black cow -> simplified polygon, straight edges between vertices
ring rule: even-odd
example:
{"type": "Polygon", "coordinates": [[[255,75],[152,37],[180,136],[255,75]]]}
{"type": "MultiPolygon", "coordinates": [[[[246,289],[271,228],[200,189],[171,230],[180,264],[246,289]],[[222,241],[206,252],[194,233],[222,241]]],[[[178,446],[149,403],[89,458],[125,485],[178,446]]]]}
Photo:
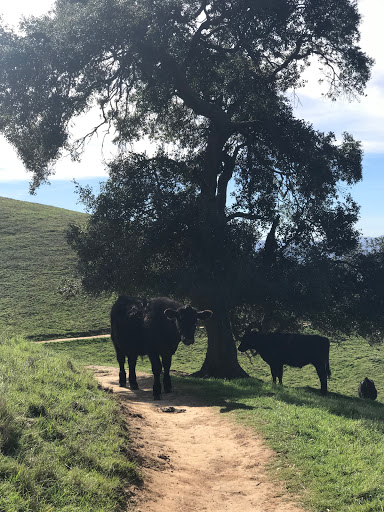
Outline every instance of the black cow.
{"type": "Polygon", "coordinates": [[[308,364],[314,364],[321,383],[321,392],[324,396],[327,392],[327,379],[331,374],[329,364],[329,350],[330,344],[328,338],[316,335],[289,334],[273,333],[262,333],[251,330],[249,326],[245,332],[238,349],[241,352],[252,350],[259,354],[265,362],[269,364],[274,384],[279,378],[279,383],[282,384],[283,368],[283,364],[295,367],[302,367],[308,364]]]}
{"type": "Polygon", "coordinates": [[[171,361],[180,341],[187,345],[193,344],[195,331],[198,318],[205,320],[211,316],[212,312],[208,310],[199,312],[189,305],[185,306],[168,298],[160,297],[147,300],[125,296],[120,296],[111,309],[111,337],[115,348],[117,360],[120,366],[119,381],[120,386],[126,386],[126,373],[124,367],[126,357],[128,358],[129,372],[129,384],[131,389],[138,389],[135,369],[138,356],[148,355],[151,362],[154,377],[153,392],[154,399],[160,399],[161,391],[160,375],[163,367],[164,372],[163,383],[165,393],[172,390],[170,374],[171,361]]]}
{"type": "Polygon", "coordinates": [[[358,396],[361,398],[366,399],[370,399],[375,400],[377,397],[377,391],[375,386],[374,381],[366,377],[363,381],[360,382],[358,389],[358,396]]]}

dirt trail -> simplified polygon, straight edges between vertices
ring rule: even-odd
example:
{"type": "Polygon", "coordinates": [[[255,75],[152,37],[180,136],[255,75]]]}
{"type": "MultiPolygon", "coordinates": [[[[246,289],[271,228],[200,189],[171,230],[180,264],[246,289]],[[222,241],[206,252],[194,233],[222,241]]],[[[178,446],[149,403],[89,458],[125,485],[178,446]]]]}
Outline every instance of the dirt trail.
{"type": "Polygon", "coordinates": [[[110,334],[103,335],[102,333],[101,335],[91,336],[80,337],[70,338],[63,338],[46,340],[36,341],[33,343],[43,344],[48,343],[52,343],[69,341],[84,340],[100,338],[110,338],[110,334]]]}
{"type": "Polygon", "coordinates": [[[284,485],[269,481],[265,467],[274,454],[246,429],[234,424],[222,414],[204,405],[195,398],[178,391],[163,395],[163,400],[154,402],[152,398],[152,377],[138,372],[139,391],[132,391],[118,386],[118,369],[93,365],[92,370],[103,387],[111,389],[120,396],[126,414],[135,450],[143,462],[144,488],[135,488],[136,504],[132,510],[136,512],[226,512],[305,512],[286,498],[284,485]]]}

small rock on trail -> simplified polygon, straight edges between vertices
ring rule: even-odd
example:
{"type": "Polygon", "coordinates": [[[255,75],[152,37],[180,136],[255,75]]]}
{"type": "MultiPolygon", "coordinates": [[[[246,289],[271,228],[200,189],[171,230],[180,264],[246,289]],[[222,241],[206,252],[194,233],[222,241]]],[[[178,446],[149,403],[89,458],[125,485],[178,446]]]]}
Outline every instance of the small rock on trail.
{"type": "Polygon", "coordinates": [[[289,499],[282,483],[271,482],[264,467],[275,454],[270,450],[247,429],[235,424],[195,398],[175,390],[169,394],[164,394],[160,403],[152,399],[152,376],[138,372],[139,391],[118,387],[118,370],[112,367],[91,367],[102,386],[112,390],[118,395],[130,426],[130,435],[143,468],[144,486],[131,489],[135,497],[135,505],[128,509],[134,512],[226,512],[305,512],[289,499]]]}

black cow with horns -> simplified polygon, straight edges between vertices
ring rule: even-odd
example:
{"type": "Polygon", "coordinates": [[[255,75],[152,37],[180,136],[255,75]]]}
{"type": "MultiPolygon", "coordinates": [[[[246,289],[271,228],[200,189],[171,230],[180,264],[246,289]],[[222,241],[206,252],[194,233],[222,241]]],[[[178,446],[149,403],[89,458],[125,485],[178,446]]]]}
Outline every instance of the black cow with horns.
{"type": "Polygon", "coordinates": [[[244,352],[248,350],[254,351],[255,356],[258,352],[262,359],[270,366],[273,382],[276,383],[276,377],[282,385],[283,366],[287,365],[300,368],[309,364],[313,364],[319,377],[321,385],[321,394],[327,395],[327,379],[331,374],[329,364],[329,350],[330,344],[328,338],[317,335],[291,334],[277,333],[264,333],[252,330],[252,323],[246,330],[238,348],[239,352],[244,352]]]}
{"type": "Polygon", "coordinates": [[[180,341],[187,345],[194,344],[194,336],[198,319],[205,320],[212,316],[212,312],[208,310],[198,311],[189,305],[185,305],[165,297],[145,299],[124,296],[120,296],[111,309],[111,337],[115,348],[117,360],[120,366],[119,381],[120,386],[126,386],[125,358],[128,357],[129,375],[129,385],[132,390],[138,389],[135,370],[138,356],[148,355],[151,362],[154,377],[153,392],[154,399],[161,399],[161,388],[160,375],[163,368],[164,371],[163,384],[165,392],[170,392],[172,388],[170,374],[171,361],[180,341]]]}

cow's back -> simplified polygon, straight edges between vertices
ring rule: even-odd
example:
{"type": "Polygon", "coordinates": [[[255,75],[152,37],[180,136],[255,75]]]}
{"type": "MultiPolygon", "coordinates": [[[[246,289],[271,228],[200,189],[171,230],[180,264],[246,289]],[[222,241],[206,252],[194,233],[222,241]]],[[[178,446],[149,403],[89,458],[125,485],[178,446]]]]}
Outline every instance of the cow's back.
{"type": "Polygon", "coordinates": [[[111,309],[111,337],[115,347],[127,353],[132,353],[138,355],[147,355],[151,352],[162,354],[174,354],[180,341],[180,335],[177,329],[175,321],[167,318],[163,312],[167,309],[173,309],[177,310],[181,304],[168,298],[162,297],[147,300],[139,298],[126,296],[120,296],[111,309]]]}
{"type": "Polygon", "coordinates": [[[308,364],[313,364],[327,362],[329,358],[329,340],[324,337],[316,335],[292,334],[278,334],[274,333],[263,336],[264,339],[263,348],[260,352],[261,357],[268,362],[273,361],[295,367],[302,367],[308,364]]]}

